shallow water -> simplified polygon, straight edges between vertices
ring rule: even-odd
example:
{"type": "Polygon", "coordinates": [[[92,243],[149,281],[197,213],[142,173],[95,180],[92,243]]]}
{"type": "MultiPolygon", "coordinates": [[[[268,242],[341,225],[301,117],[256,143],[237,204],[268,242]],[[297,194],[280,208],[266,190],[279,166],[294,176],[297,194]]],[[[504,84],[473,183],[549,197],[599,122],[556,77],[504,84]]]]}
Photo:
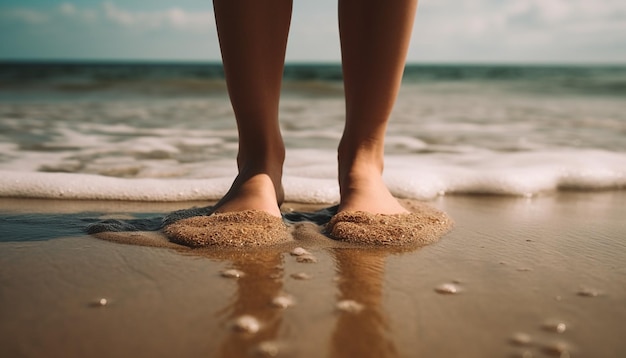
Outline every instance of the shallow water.
{"type": "MultiPolygon", "coordinates": [[[[219,67],[197,64],[171,66],[129,65],[93,65],[55,66],[43,64],[34,72],[3,65],[0,72],[6,80],[0,87],[0,196],[13,197],[158,201],[216,200],[227,190],[236,172],[237,136],[232,113],[219,67]]],[[[623,97],[626,69],[619,67],[542,68],[485,66],[409,67],[388,129],[385,180],[395,195],[419,200],[452,193],[483,193],[525,196],[560,190],[609,190],[626,188],[626,107],[623,97]]],[[[330,203],[338,201],[335,152],[343,126],[344,107],[340,75],[336,66],[309,65],[288,67],[280,110],[280,121],[288,151],[285,171],[287,201],[330,203]]]]}

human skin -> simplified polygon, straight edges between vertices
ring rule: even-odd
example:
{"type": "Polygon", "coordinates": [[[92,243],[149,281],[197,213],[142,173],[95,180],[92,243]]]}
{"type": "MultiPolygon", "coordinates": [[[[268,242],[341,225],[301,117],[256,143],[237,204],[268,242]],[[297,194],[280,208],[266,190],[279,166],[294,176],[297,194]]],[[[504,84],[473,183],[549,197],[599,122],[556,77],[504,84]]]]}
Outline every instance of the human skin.
{"type": "MultiPolygon", "coordinates": [[[[385,132],[400,86],[417,4],[415,0],[385,2],[378,0],[339,0],[339,24],[346,105],[346,117],[344,130],[338,149],[338,178],[341,197],[338,211],[363,211],[379,214],[395,214],[407,212],[390,193],[382,179],[385,132]]],[[[259,1],[255,0],[214,0],[215,17],[228,90],[235,116],[239,135],[238,174],[228,192],[215,206],[215,212],[231,212],[258,209],[279,217],[284,194],[281,180],[285,149],[279,126],[278,115],[280,92],[286,47],[291,18],[292,0],[259,1]]]]}

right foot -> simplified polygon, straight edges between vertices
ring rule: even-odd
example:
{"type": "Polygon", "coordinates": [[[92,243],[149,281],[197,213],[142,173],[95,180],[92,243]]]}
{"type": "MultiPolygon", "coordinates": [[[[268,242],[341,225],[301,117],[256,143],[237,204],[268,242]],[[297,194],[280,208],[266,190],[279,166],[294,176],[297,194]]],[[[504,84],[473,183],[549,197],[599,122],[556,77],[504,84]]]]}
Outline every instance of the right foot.
{"type": "Polygon", "coordinates": [[[269,164],[262,158],[257,157],[252,160],[243,160],[241,155],[238,161],[239,172],[228,192],[224,196],[213,208],[210,216],[196,216],[178,221],[165,227],[164,232],[174,242],[193,247],[216,246],[235,246],[239,247],[255,245],[268,245],[287,240],[290,236],[289,232],[281,217],[280,206],[284,196],[281,182],[282,170],[282,155],[269,156],[269,164]]]}
{"type": "Polygon", "coordinates": [[[258,173],[245,177],[241,174],[238,175],[227,194],[214,206],[213,212],[218,213],[222,213],[249,210],[256,210],[266,212],[277,217],[281,217],[281,215],[279,207],[283,199],[283,188],[278,175],[278,179],[274,179],[265,173],[258,173]]]}

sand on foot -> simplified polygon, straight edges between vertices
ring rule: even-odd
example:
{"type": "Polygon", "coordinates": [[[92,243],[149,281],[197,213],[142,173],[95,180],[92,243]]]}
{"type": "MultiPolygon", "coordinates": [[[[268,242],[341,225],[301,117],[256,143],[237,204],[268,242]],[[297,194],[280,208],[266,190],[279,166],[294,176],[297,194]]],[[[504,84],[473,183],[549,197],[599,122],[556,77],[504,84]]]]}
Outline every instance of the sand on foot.
{"type": "Polygon", "coordinates": [[[273,216],[265,212],[256,210],[247,210],[238,212],[216,213],[209,216],[196,216],[176,221],[164,227],[163,231],[171,241],[187,246],[194,247],[218,246],[229,247],[256,246],[277,244],[289,240],[290,236],[289,230],[281,218],[273,216]]]}
{"type": "Polygon", "coordinates": [[[358,211],[341,212],[332,217],[326,227],[326,231],[331,238],[351,243],[380,246],[385,245],[396,245],[415,244],[426,245],[434,242],[451,229],[453,223],[449,216],[444,213],[425,204],[412,203],[408,208],[412,213],[390,215],[376,214],[358,211]]]}

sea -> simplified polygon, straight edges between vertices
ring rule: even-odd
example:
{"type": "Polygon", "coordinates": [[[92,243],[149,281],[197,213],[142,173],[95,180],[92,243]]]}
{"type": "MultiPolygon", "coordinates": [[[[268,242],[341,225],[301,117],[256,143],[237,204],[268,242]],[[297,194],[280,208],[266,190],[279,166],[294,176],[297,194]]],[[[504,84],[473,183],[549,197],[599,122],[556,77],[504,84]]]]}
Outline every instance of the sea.
{"type": "MultiPolygon", "coordinates": [[[[217,200],[227,191],[236,173],[237,132],[221,63],[104,62],[5,62],[0,62],[0,197],[66,199],[151,201],[217,200]]],[[[405,71],[402,87],[388,126],[384,178],[394,196],[427,201],[445,195],[497,195],[530,197],[568,190],[589,191],[626,189],[626,65],[518,65],[408,64],[405,71]]],[[[285,68],[279,118],[287,150],[284,174],[286,200],[307,203],[333,203],[338,201],[336,150],[344,124],[344,99],[340,63],[288,63],[285,68]]]]}

